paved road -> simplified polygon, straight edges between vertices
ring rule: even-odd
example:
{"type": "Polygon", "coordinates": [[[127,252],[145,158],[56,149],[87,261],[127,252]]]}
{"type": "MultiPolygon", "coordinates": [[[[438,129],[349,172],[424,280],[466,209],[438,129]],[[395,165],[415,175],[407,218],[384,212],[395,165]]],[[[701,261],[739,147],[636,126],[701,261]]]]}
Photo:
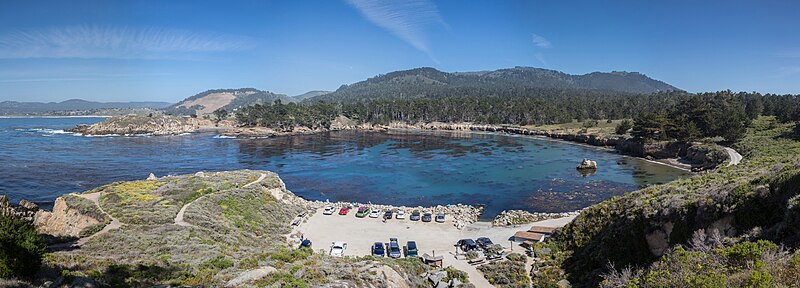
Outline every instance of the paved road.
{"type": "Polygon", "coordinates": [[[743,156],[733,149],[728,147],[723,147],[726,151],[730,157],[730,161],[727,166],[738,165],[741,161],[743,158],[743,156]]]}

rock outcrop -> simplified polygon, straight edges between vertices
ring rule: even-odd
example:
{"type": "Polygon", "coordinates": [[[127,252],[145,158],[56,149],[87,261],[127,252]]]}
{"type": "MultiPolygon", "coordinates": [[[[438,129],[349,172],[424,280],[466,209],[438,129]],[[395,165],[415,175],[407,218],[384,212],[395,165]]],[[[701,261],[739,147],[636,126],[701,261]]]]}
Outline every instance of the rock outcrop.
{"type": "Polygon", "coordinates": [[[576,169],[583,170],[595,170],[597,169],[597,165],[596,161],[585,159],[576,167],[576,169]]]}
{"type": "Polygon", "coordinates": [[[214,127],[213,121],[187,117],[182,117],[162,115],[125,115],[127,116],[112,117],[98,123],[91,125],[81,125],[66,131],[88,135],[122,135],[126,136],[137,135],[176,135],[196,132],[205,127],[214,127]]]}
{"type": "Polygon", "coordinates": [[[20,201],[19,205],[15,206],[10,204],[8,198],[4,195],[0,195],[0,215],[13,218],[20,219],[27,221],[33,221],[36,213],[39,209],[38,205],[32,202],[25,200],[20,201]]]}
{"type": "Polygon", "coordinates": [[[86,211],[68,203],[66,197],[76,197],[78,196],[66,195],[56,199],[52,212],[45,211],[41,210],[36,213],[34,223],[39,233],[45,234],[58,237],[81,237],[81,233],[88,229],[104,224],[106,219],[94,215],[90,215],[86,211]]]}
{"type": "Polygon", "coordinates": [[[495,217],[491,224],[494,226],[507,226],[525,224],[550,219],[560,218],[579,215],[580,211],[557,213],[545,213],[531,212],[523,210],[505,210],[495,217]]]}

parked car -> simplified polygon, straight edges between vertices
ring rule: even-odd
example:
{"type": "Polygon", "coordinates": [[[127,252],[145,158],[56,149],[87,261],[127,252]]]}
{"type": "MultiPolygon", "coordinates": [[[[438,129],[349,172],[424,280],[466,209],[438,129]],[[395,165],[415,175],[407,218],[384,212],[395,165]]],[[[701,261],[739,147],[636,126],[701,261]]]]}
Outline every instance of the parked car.
{"type": "Polygon", "coordinates": [[[347,215],[349,211],[349,208],[347,207],[342,207],[339,211],[339,215],[347,215]]]}
{"type": "Polygon", "coordinates": [[[420,219],[420,215],[421,215],[419,211],[418,210],[414,210],[411,214],[409,220],[414,221],[419,221],[420,219]]]}
{"type": "Polygon", "coordinates": [[[367,216],[370,212],[370,208],[365,206],[362,206],[358,208],[356,215],[356,217],[363,218],[367,216]]]}
{"type": "Polygon", "coordinates": [[[422,215],[422,221],[425,222],[430,222],[432,221],[432,217],[431,213],[430,213],[427,212],[422,215]]]}
{"type": "Polygon", "coordinates": [[[392,258],[398,258],[402,257],[401,251],[397,238],[390,238],[390,240],[388,248],[388,256],[392,258]]]}
{"type": "Polygon", "coordinates": [[[310,240],[306,239],[302,241],[300,245],[300,248],[311,248],[312,246],[312,242],[310,240]]]}
{"type": "Polygon", "coordinates": [[[380,216],[380,212],[382,212],[378,209],[374,209],[376,210],[372,210],[369,215],[370,218],[378,218],[380,216]]]}
{"type": "Polygon", "coordinates": [[[392,219],[393,212],[391,210],[387,210],[384,214],[383,218],[387,220],[392,219]]]}
{"type": "Polygon", "coordinates": [[[472,251],[477,250],[478,247],[475,241],[471,239],[462,239],[457,242],[456,246],[459,248],[464,252],[472,251]]]}
{"type": "Polygon", "coordinates": [[[398,210],[396,213],[395,218],[399,220],[405,219],[405,212],[402,210],[398,210]]]}
{"type": "Polygon", "coordinates": [[[338,257],[342,257],[344,254],[347,247],[347,243],[345,242],[338,241],[332,243],[329,254],[331,256],[338,257]]]}
{"type": "Polygon", "coordinates": [[[406,257],[418,257],[418,250],[415,241],[408,241],[406,247],[406,257]]]}
{"type": "Polygon", "coordinates": [[[445,214],[440,212],[441,213],[436,214],[435,221],[438,223],[444,223],[445,221],[445,214]]]}
{"type": "Polygon", "coordinates": [[[323,212],[324,215],[331,215],[335,213],[335,208],[331,206],[325,206],[323,212]]]}
{"type": "Polygon", "coordinates": [[[385,257],[385,252],[384,245],[382,242],[375,242],[373,246],[372,247],[372,255],[375,256],[385,257]]]}
{"type": "Polygon", "coordinates": [[[485,237],[481,237],[476,239],[477,244],[483,249],[488,249],[494,245],[494,244],[489,238],[485,237]]]}

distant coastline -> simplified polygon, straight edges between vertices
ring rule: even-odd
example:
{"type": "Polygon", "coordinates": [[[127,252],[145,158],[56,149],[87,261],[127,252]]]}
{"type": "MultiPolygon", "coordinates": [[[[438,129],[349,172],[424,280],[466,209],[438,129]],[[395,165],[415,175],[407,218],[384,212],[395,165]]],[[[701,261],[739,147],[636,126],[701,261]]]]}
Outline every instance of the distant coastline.
{"type": "Polygon", "coordinates": [[[20,116],[8,115],[0,115],[0,119],[20,119],[41,118],[49,118],[53,119],[60,118],[109,118],[114,116],[89,115],[82,115],[60,116],[36,116],[32,115],[30,116],[24,115],[20,116]]]}

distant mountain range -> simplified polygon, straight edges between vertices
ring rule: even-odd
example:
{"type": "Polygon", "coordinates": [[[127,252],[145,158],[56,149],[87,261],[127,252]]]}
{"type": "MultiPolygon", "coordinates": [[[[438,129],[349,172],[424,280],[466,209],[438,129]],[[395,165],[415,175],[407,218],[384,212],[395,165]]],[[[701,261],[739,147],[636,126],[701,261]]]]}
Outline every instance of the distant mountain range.
{"type": "Polygon", "coordinates": [[[382,99],[415,98],[430,98],[460,96],[528,96],[533,97],[558,93],[566,93],[570,90],[599,90],[623,93],[649,94],[661,91],[680,90],[676,87],[635,72],[597,72],[581,75],[573,75],[553,70],[528,67],[519,67],[489,71],[467,72],[445,72],[426,67],[383,74],[349,85],[343,85],[335,91],[310,91],[301,95],[291,96],[250,88],[209,90],[187,98],[175,104],[156,102],[103,103],[80,100],[71,100],[55,103],[20,102],[10,101],[0,102],[0,115],[22,115],[69,111],[101,109],[130,109],[145,108],[162,109],[167,113],[179,115],[208,115],[221,108],[230,112],[256,104],[270,104],[278,100],[284,103],[297,102],[346,102],[382,99]]]}
{"type": "Polygon", "coordinates": [[[421,68],[392,72],[349,85],[344,85],[333,92],[306,99],[306,101],[319,101],[336,102],[359,101],[378,99],[441,97],[450,96],[487,96],[512,95],[524,96],[525,89],[541,89],[562,90],[585,89],[613,91],[625,93],[640,93],[647,94],[662,91],[681,89],[635,72],[596,72],[583,75],[572,75],[557,71],[530,67],[516,67],[514,68],[489,71],[448,73],[431,68],[421,68]]]}
{"type": "Polygon", "coordinates": [[[171,103],[163,102],[96,102],[77,99],[65,100],[67,101],[46,103],[36,102],[28,102],[6,101],[0,102],[0,115],[39,115],[57,112],[74,111],[85,111],[107,109],[142,109],[144,108],[159,109],[169,106],[171,103]]]}

